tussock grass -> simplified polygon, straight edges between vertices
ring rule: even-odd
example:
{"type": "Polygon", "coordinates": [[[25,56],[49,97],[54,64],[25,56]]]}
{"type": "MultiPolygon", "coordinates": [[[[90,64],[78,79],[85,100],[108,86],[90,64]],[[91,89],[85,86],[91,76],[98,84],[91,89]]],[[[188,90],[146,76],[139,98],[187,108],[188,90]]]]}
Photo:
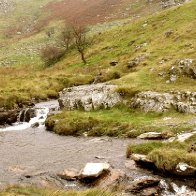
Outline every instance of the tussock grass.
{"type": "Polygon", "coordinates": [[[16,186],[14,187],[10,187],[4,190],[1,190],[0,192],[0,196],[13,196],[25,195],[32,196],[50,196],[48,195],[57,196],[114,196],[114,194],[109,192],[97,189],[91,189],[84,191],[69,191],[57,190],[53,190],[49,188],[44,188],[28,187],[22,187],[16,186]]]}
{"type": "Polygon", "coordinates": [[[195,141],[196,136],[195,135],[188,139],[184,142],[174,142],[168,143],[158,142],[149,142],[141,144],[137,144],[133,145],[133,144],[128,145],[126,154],[127,154],[128,159],[132,153],[142,154],[147,155],[147,156],[150,160],[154,162],[155,166],[159,169],[165,171],[174,171],[175,168],[179,162],[183,162],[195,167],[196,167],[196,153],[194,152],[190,152],[190,147],[195,141]]]}
{"type": "Polygon", "coordinates": [[[180,149],[172,148],[172,147],[170,149],[166,148],[163,148],[157,149],[148,154],[148,158],[153,161],[157,168],[161,170],[167,171],[171,171],[176,169],[175,168],[179,162],[183,162],[195,167],[196,167],[196,154],[194,153],[187,153],[187,151],[180,149]]]}

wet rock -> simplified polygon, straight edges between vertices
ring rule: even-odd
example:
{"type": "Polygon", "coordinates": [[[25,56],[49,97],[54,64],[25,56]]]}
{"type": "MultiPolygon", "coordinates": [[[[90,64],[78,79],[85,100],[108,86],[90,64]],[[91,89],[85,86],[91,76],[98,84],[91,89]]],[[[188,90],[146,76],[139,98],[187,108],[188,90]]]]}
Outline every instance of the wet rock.
{"type": "Polygon", "coordinates": [[[72,181],[73,181],[78,179],[79,175],[80,172],[78,170],[74,169],[65,169],[62,173],[56,174],[61,178],[65,180],[72,181]]]}
{"type": "Polygon", "coordinates": [[[36,110],[33,108],[26,108],[28,109],[24,109],[20,112],[19,117],[19,121],[22,122],[29,122],[31,118],[32,118],[36,116],[36,110]]]}
{"type": "MultiPolygon", "coordinates": [[[[143,193],[143,194],[145,193],[145,189],[151,187],[157,187],[160,181],[161,180],[153,177],[148,176],[150,177],[144,176],[146,177],[143,177],[136,179],[128,185],[125,189],[126,192],[137,193],[143,193]]],[[[155,191],[154,189],[153,191],[155,191]]]]}
{"type": "Polygon", "coordinates": [[[113,189],[117,188],[116,189],[120,187],[127,179],[127,177],[124,171],[117,169],[111,169],[109,173],[104,177],[99,180],[96,184],[97,187],[102,188],[113,189]]]}
{"type": "Polygon", "coordinates": [[[118,103],[122,102],[120,95],[116,92],[115,91],[116,86],[114,85],[103,83],[98,83],[100,84],[83,85],[65,89],[60,93],[59,104],[61,109],[63,108],[68,110],[81,109],[88,111],[101,108],[110,108],[117,104],[118,103]]]}
{"type": "Polygon", "coordinates": [[[3,110],[0,112],[0,125],[4,125],[7,124],[11,125],[11,124],[16,122],[18,117],[18,113],[20,113],[16,110],[11,110],[7,111],[3,110]]]}
{"type": "Polygon", "coordinates": [[[154,163],[150,160],[148,159],[146,155],[137,154],[133,154],[129,157],[136,162],[138,164],[145,167],[150,168],[154,168],[154,163]]]}
{"type": "Polygon", "coordinates": [[[146,132],[148,133],[144,133],[138,136],[139,139],[164,139],[164,137],[165,137],[163,133],[153,132],[146,132]]]}
{"type": "Polygon", "coordinates": [[[39,127],[39,123],[37,121],[35,124],[34,122],[31,126],[31,128],[35,128],[39,127]]]}
{"type": "Polygon", "coordinates": [[[176,167],[176,171],[174,172],[178,175],[185,176],[195,176],[196,174],[196,167],[191,166],[185,163],[180,162],[176,167]]]}
{"type": "Polygon", "coordinates": [[[81,172],[79,176],[80,180],[86,180],[90,179],[94,180],[101,176],[103,174],[108,172],[110,168],[110,165],[107,163],[87,163],[83,170],[81,172]]]}

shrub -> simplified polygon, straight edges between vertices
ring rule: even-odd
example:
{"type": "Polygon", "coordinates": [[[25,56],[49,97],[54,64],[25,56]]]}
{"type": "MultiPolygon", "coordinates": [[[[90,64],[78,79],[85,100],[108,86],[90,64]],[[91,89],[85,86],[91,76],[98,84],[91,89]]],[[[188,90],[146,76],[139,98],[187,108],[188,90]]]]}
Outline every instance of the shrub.
{"type": "Polygon", "coordinates": [[[47,46],[41,49],[41,57],[47,67],[52,65],[56,63],[63,57],[64,53],[65,52],[61,49],[54,46],[47,46]]]}

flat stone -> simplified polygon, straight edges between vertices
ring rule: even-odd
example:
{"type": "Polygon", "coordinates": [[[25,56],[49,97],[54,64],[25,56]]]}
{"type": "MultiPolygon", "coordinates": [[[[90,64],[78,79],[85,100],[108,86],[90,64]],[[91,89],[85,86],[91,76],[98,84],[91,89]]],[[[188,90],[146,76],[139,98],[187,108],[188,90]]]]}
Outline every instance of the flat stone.
{"type": "Polygon", "coordinates": [[[80,179],[91,178],[97,178],[104,173],[108,171],[109,171],[110,165],[107,163],[87,163],[83,170],[81,172],[79,176],[80,179]]]}
{"type": "Polygon", "coordinates": [[[146,132],[148,133],[144,133],[138,136],[139,139],[163,139],[163,137],[164,137],[162,133],[154,132],[146,132]]]}

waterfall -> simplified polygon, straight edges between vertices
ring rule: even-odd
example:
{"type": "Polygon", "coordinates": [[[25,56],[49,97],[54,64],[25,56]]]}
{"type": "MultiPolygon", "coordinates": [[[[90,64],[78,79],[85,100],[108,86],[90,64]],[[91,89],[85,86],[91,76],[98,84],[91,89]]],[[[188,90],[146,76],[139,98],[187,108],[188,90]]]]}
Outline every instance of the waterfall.
{"type": "Polygon", "coordinates": [[[49,101],[47,102],[36,104],[37,105],[33,108],[27,108],[20,111],[17,122],[15,123],[11,126],[3,128],[0,128],[0,132],[5,131],[23,130],[29,128],[34,127],[35,122],[37,126],[35,127],[37,128],[45,126],[44,123],[50,111],[57,111],[59,107],[58,102],[59,101],[49,101]]]}

